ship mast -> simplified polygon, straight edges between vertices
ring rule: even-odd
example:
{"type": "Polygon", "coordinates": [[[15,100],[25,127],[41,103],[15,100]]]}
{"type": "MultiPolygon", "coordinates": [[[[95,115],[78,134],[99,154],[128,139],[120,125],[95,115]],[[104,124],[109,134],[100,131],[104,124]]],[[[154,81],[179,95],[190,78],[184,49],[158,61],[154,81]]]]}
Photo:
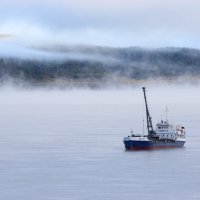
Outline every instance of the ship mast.
{"type": "Polygon", "coordinates": [[[154,132],[153,126],[152,123],[152,119],[149,112],[147,101],[146,95],[146,91],[145,87],[142,87],[144,95],[145,102],[146,112],[147,124],[148,136],[151,136],[149,137],[153,136],[154,132]]]}

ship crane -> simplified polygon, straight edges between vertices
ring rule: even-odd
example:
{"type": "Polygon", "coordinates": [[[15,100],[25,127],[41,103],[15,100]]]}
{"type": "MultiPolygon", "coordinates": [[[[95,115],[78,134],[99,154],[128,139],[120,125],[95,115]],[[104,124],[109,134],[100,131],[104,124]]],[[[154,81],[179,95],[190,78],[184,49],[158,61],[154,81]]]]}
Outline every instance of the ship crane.
{"type": "Polygon", "coordinates": [[[144,95],[145,102],[146,112],[147,123],[148,137],[150,137],[150,138],[154,136],[155,135],[155,131],[154,131],[152,123],[152,119],[150,115],[147,102],[146,93],[146,88],[144,87],[142,87],[144,95]]]}

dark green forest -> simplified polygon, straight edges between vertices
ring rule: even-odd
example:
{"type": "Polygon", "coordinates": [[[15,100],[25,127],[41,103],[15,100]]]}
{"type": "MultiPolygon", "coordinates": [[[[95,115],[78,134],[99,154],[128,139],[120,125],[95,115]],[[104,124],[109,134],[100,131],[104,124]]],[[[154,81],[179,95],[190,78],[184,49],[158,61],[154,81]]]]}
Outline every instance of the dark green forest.
{"type": "Polygon", "coordinates": [[[117,48],[95,47],[77,47],[72,49],[63,47],[49,47],[41,49],[52,53],[57,52],[67,56],[66,58],[59,60],[55,59],[35,59],[15,57],[0,57],[0,80],[2,84],[11,80],[15,85],[20,84],[32,86],[61,86],[65,87],[74,85],[80,87],[84,86],[95,87],[104,87],[108,84],[133,84],[139,81],[162,79],[167,81],[176,80],[187,77],[189,79],[199,79],[200,75],[200,51],[195,49],[181,48],[146,49],[138,48],[117,48]],[[67,57],[68,53],[73,54],[72,58],[67,57]]]}

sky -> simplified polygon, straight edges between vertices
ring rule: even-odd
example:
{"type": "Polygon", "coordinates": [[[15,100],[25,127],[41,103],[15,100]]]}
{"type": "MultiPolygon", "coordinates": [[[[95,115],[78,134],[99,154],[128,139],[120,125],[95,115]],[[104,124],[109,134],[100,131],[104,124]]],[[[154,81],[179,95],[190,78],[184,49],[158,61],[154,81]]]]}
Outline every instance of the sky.
{"type": "Polygon", "coordinates": [[[4,42],[19,43],[25,45],[57,44],[72,45],[70,44],[98,45],[102,46],[123,47],[137,46],[151,48],[166,47],[181,47],[200,48],[200,11],[199,13],[200,4],[200,0],[108,0],[1,0],[0,13],[0,42],[4,42]]]}

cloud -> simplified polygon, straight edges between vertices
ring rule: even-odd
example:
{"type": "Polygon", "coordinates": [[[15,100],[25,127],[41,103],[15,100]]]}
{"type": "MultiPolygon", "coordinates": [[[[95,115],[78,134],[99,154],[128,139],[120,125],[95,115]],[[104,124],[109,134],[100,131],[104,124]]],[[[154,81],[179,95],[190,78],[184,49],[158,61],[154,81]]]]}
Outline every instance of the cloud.
{"type": "Polygon", "coordinates": [[[161,1],[157,0],[152,0],[148,1],[142,0],[127,0],[123,1],[117,0],[72,0],[65,1],[63,0],[43,0],[42,2],[38,0],[31,0],[27,1],[23,0],[2,0],[0,10],[0,21],[1,23],[0,32],[5,32],[11,34],[17,35],[19,40],[39,43],[42,42],[51,42],[91,44],[113,46],[145,46],[149,47],[170,46],[177,46],[200,47],[199,37],[200,31],[199,22],[200,16],[199,12],[200,2],[193,0],[188,1],[176,0],[165,0],[161,1]]]}
{"type": "Polygon", "coordinates": [[[4,34],[6,33],[2,34],[4,33],[0,33],[0,39],[5,38],[9,38],[13,36],[9,34],[4,34]]]}

